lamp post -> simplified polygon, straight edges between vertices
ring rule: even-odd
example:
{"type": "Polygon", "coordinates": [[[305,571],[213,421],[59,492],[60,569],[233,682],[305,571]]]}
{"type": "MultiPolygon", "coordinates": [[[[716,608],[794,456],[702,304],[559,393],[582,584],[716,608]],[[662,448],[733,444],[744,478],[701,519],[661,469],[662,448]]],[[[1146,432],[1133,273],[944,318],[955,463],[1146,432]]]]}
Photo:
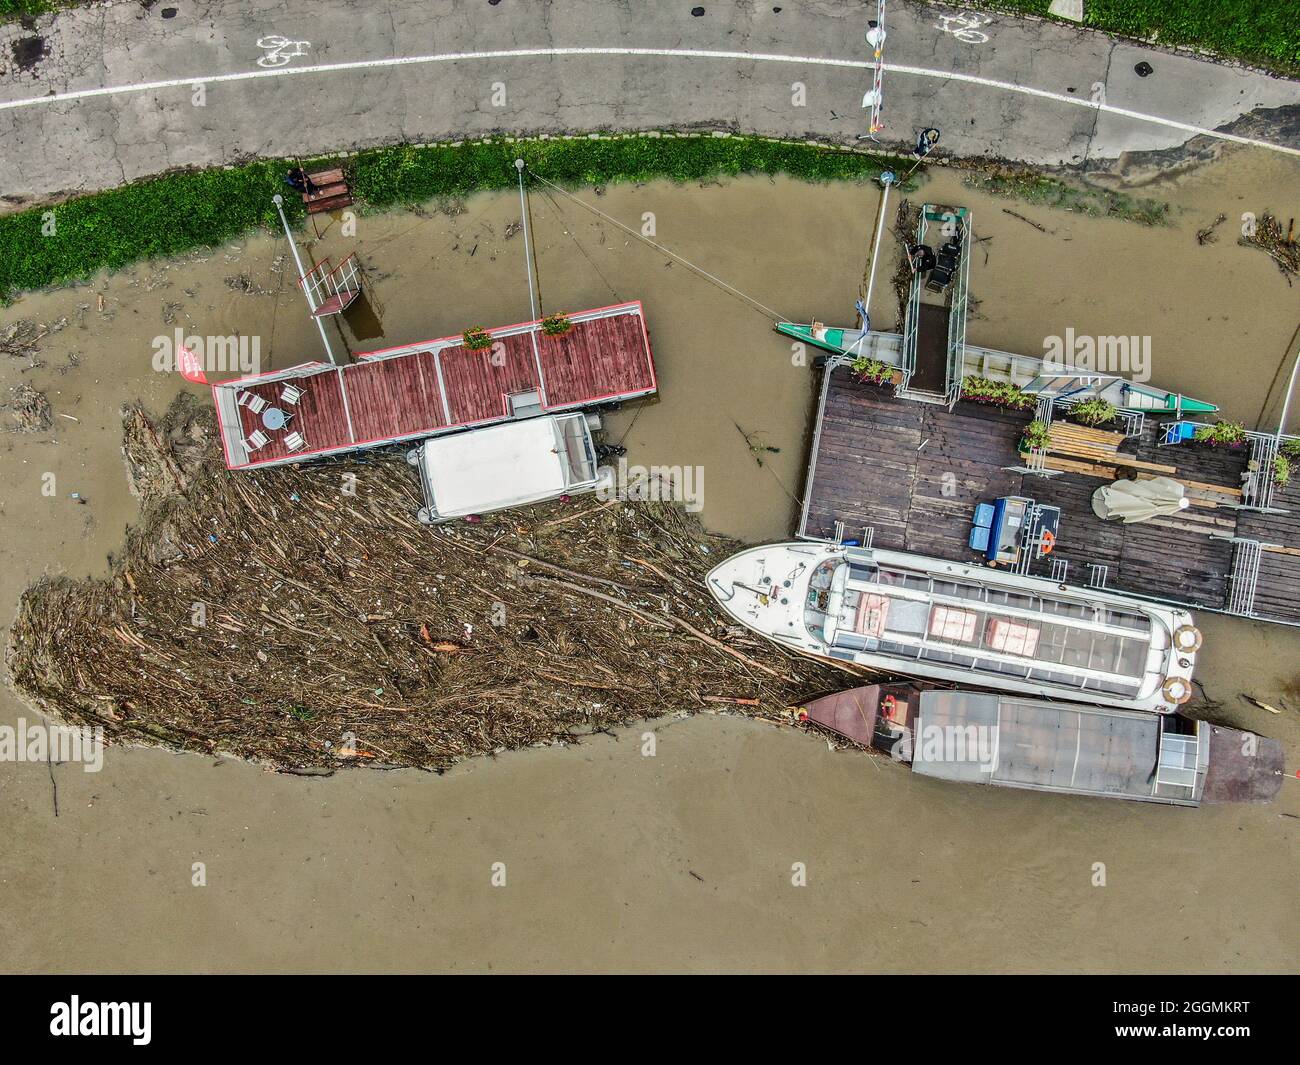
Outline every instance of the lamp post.
{"type": "Polygon", "coordinates": [[[1298,348],[1284,397],[1283,406],[1275,439],[1277,446],[1281,445],[1281,438],[1285,432],[1289,412],[1291,397],[1296,385],[1297,373],[1300,368],[1300,348],[1298,348]]]}
{"type": "MultiPolygon", "coordinates": [[[[278,213],[296,265],[300,279],[306,276],[301,259],[286,218],[283,208],[283,200],[281,195],[275,194],[272,199],[278,213]]],[[[306,286],[302,286],[306,298],[313,317],[317,325],[328,359],[332,364],[336,364],[321,318],[314,313],[316,309],[308,292],[306,286]]]]}

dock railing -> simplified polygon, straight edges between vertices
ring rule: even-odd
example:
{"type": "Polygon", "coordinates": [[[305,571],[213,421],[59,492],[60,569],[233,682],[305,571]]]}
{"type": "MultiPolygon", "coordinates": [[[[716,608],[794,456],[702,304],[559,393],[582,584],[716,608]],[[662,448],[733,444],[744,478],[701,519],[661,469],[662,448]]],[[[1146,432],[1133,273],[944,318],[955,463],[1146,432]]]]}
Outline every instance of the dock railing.
{"type": "MultiPolygon", "coordinates": [[[[1243,478],[1240,503],[1220,503],[1220,507],[1284,515],[1290,511],[1272,506],[1275,486],[1274,468],[1279,451],[1280,441],[1293,441],[1297,437],[1247,430],[1245,435],[1249,448],[1246,473],[1243,478]]],[[[1178,422],[1161,422],[1160,429],[1162,436],[1170,436],[1173,425],[1191,425],[1194,429],[1209,428],[1209,424],[1183,419],[1178,422]]],[[[1163,445],[1170,447],[1178,447],[1195,442],[1195,438],[1163,445]]]]}
{"type": "Polygon", "coordinates": [[[954,408],[961,395],[966,344],[970,262],[972,253],[971,240],[972,235],[970,214],[967,212],[960,216],[958,222],[961,235],[961,254],[951,299],[945,372],[946,378],[946,398],[949,411],[954,408]]]}

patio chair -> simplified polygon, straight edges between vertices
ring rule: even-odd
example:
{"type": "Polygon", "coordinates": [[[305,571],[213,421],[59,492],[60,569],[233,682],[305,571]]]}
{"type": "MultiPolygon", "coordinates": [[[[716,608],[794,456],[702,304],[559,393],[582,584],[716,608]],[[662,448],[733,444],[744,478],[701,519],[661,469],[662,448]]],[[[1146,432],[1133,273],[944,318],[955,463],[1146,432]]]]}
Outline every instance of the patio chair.
{"type": "Polygon", "coordinates": [[[285,385],[280,397],[281,403],[292,406],[297,404],[303,394],[303,390],[291,385],[285,385]]]}
{"type": "Polygon", "coordinates": [[[245,447],[247,451],[251,452],[259,449],[267,444],[270,439],[260,430],[254,430],[249,436],[245,442],[245,447]]]}
{"type": "Polygon", "coordinates": [[[288,451],[295,452],[305,447],[305,439],[299,432],[291,432],[285,438],[285,445],[288,451]]]}
{"type": "Polygon", "coordinates": [[[238,405],[246,407],[255,414],[259,414],[264,410],[267,405],[267,401],[253,393],[245,391],[239,396],[238,405]]]}

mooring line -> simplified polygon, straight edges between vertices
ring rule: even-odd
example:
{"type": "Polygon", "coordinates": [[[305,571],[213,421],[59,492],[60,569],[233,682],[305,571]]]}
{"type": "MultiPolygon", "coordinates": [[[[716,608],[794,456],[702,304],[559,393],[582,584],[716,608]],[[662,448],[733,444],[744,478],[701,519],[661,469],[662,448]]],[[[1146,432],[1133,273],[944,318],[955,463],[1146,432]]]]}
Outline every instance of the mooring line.
{"type": "Polygon", "coordinates": [[[528,171],[530,175],[631,236],[654,248],[752,306],[774,322],[788,322],[792,320],[769,307],[662,245],[582,200],[548,179],[530,167],[528,171]]]}

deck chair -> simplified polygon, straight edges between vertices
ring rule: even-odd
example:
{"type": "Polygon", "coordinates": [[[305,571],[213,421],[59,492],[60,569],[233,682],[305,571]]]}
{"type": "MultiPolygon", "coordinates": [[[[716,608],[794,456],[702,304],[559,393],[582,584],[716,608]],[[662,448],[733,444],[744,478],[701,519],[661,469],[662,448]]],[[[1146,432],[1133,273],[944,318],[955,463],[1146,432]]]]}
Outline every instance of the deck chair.
{"type": "Polygon", "coordinates": [[[245,406],[255,414],[259,414],[264,410],[267,405],[266,401],[255,394],[246,391],[241,394],[238,402],[240,406],[245,406]]]}
{"type": "Polygon", "coordinates": [[[304,448],[305,444],[305,440],[301,434],[297,432],[291,432],[285,438],[285,445],[288,451],[295,452],[304,448]]]}
{"type": "Polygon", "coordinates": [[[286,405],[296,405],[303,394],[303,390],[291,385],[285,385],[280,397],[280,401],[286,405]]]}
{"type": "Polygon", "coordinates": [[[249,436],[245,442],[245,447],[247,451],[251,452],[259,449],[267,444],[270,439],[260,430],[254,430],[249,436]]]}

